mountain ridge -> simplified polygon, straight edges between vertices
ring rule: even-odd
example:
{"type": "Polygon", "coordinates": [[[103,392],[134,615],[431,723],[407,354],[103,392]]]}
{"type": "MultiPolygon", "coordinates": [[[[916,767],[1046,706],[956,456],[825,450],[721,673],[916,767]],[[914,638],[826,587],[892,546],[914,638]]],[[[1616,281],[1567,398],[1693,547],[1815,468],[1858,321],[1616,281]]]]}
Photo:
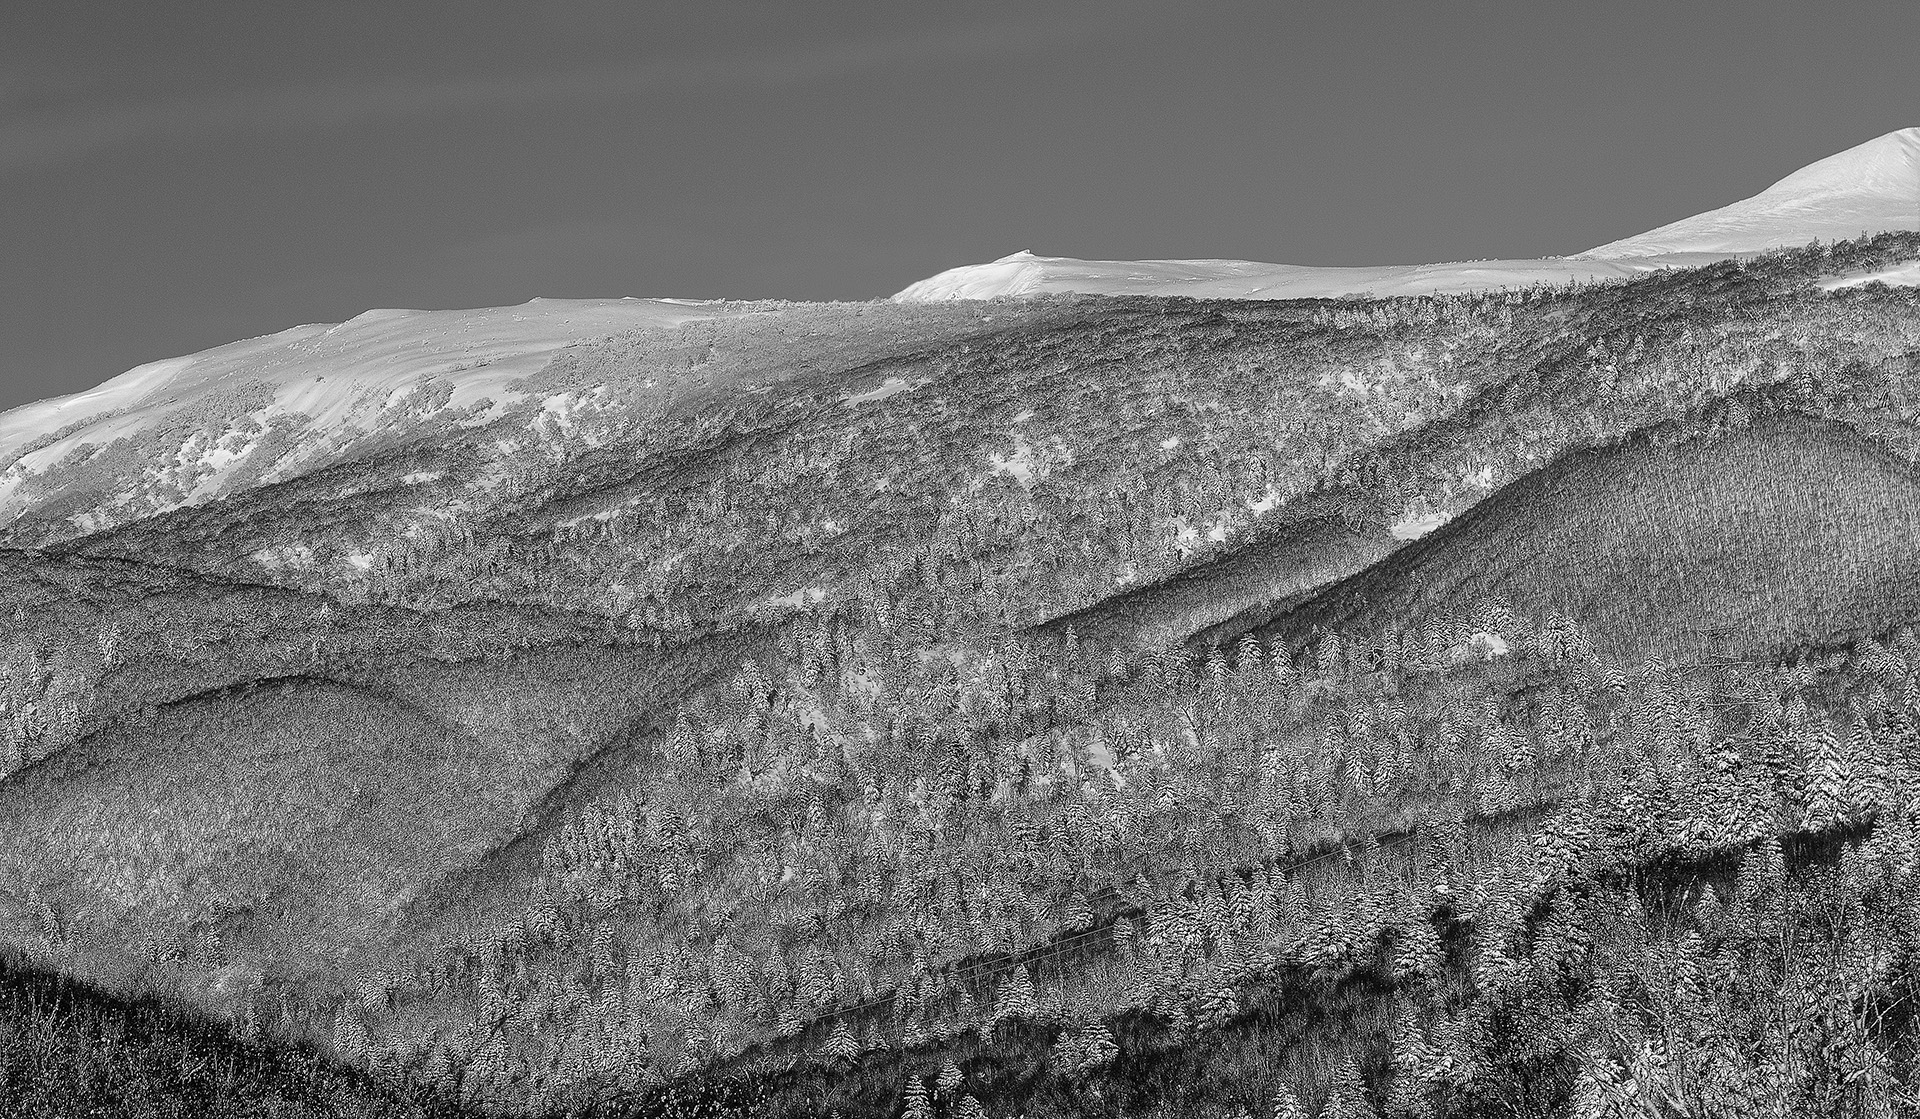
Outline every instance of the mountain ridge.
{"type": "Polygon", "coordinates": [[[1845,240],[1883,230],[1920,229],[1920,126],[1894,131],[1803,167],[1749,198],[1587,250],[1572,259],[1614,259],[1688,252],[1731,253],[1762,251],[1816,240],[1845,240]]]}
{"type": "Polygon", "coordinates": [[[1566,257],[1366,267],[1311,267],[1232,260],[1104,261],[1038,256],[1025,249],[989,263],[955,267],[910,285],[892,297],[904,301],[1016,297],[1050,293],[1149,294],[1215,298],[1287,299],[1456,293],[1540,284],[1585,283],[1624,279],[1669,267],[1692,267],[1729,257],[1820,240],[1843,240],[1886,230],[1920,230],[1920,127],[1895,131],[1799,169],[1752,198],[1566,257]]]}

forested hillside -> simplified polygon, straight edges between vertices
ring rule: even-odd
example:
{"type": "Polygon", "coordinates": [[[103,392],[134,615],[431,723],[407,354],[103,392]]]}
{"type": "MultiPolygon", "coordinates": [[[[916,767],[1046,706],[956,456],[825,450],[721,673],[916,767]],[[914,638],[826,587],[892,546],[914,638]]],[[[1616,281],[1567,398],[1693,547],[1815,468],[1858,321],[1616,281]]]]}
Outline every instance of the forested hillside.
{"type": "MultiPolygon", "coordinates": [[[[937,305],[776,305],[575,347],[517,385],[525,400],[482,425],[422,417],[322,463],[149,512],[119,491],[131,447],[81,449],[0,534],[5,776],[0,782],[0,982],[40,1025],[0,1035],[0,1101],[46,1098],[75,1080],[107,1114],[179,1069],[204,1113],[368,1113],[841,1116],[1888,1116],[1918,1113],[1920,790],[1920,289],[1820,282],[1920,259],[1920,234],[1890,234],[1600,285],[1413,299],[1273,302],[1066,298],[937,305]],[[87,986],[84,999],[43,1000],[41,970],[87,986]],[[214,1054],[240,1072],[209,1082],[187,1054],[214,1054]],[[148,995],[173,1000],[174,1017],[116,1009],[148,995]],[[121,1036],[97,1052],[48,1038],[121,1036]]],[[[227,416],[140,439],[218,439],[227,416]]]]}

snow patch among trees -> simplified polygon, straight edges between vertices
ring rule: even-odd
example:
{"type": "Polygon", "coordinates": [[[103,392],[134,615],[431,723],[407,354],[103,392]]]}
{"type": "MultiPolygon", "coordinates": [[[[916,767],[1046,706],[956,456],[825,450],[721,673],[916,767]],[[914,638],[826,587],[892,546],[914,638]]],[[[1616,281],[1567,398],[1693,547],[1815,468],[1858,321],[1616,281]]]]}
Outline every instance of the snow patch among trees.
{"type": "Polygon", "coordinates": [[[930,382],[925,379],[915,379],[911,380],[891,376],[885,378],[879,386],[865,392],[847,396],[843,400],[843,405],[849,407],[885,400],[897,395],[923,387],[930,382]]]}
{"type": "Polygon", "coordinates": [[[1390,535],[1399,540],[1408,541],[1420,539],[1445,524],[1450,518],[1449,514],[1442,512],[1431,512],[1420,514],[1409,513],[1393,523],[1389,528],[1390,535]]]}
{"type": "Polygon", "coordinates": [[[1892,287],[1920,287],[1920,259],[1890,268],[1867,272],[1851,273],[1822,281],[1819,285],[1823,290],[1832,291],[1879,283],[1892,287]]]}

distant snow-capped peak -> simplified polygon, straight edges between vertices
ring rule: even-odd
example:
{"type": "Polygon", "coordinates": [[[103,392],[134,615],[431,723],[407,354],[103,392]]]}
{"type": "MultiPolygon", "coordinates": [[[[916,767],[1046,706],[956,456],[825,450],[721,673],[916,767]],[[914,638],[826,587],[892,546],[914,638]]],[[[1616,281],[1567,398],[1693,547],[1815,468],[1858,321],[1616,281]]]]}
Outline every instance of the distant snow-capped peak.
{"type": "Polygon", "coordinates": [[[1843,240],[1886,230],[1920,230],[1920,128],[1908,128],[1889,133],[1799,169],[1750,198],[1588,250],[1580,258],[1613,258],[1696,252],[1735,254],[1805,244],[1815,240],[1843,240]]]}
{"type": "Polygon", "coordinates": [[[953,268],[908,286],[892,298],[909,302],[1068,293],[1274,299],[1436,294],[1623,278],[1667,267],[1698,265],[1746,253],[1892,230],[1920,230],[1920,127],[1893,132],[1800,169],[1752,198],[1568,257],[1358,268],[1320,268],[1228,260],[1103,261],[1039,256],[1024,250],[988,263],[953,268]]]}

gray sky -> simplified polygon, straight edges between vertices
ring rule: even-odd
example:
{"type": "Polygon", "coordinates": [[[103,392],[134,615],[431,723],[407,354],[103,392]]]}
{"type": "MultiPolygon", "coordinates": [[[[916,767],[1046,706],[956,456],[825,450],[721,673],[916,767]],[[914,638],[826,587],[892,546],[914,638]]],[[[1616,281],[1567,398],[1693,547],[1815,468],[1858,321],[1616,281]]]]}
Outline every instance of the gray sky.
{"type": "Polygon", "coordinates": [[[8,1],[0,41],[0,408],[88,387],[134,365],[308,322],[339,321],[369,308],[495,306],[542,296],[880,298],[932,272],[1021,250],[1089,258],[1229,257],[1302,264],[1373,264],[1571,253],[1743,197],[1810,161],[1920,120],[1920,4],[1519,0],[1509,3],[1043,2],[716,0],[682,3],[462,0],[457,4],[8,1]]]}

